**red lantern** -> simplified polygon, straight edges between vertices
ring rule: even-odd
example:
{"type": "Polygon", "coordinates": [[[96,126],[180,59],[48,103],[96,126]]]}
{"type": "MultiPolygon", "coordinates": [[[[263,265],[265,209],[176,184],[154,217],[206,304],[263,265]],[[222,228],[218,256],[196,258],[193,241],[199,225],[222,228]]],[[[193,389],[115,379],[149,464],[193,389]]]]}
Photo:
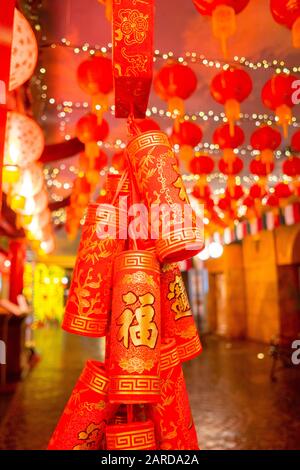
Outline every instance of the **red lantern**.
{"type": "Polygon", "coordinates": [[[229,198],[236,201],[240,199],[244,194],[244,191],[242,186],[238,184],[236,184],[231,187],[227,187],[225,191],[225,195],[229,198]]]}
{"type": "Polygon", "coordinates": [[[261,199],[266,195],[266,191],[262,186],[257,184],[253,184],[249,189],[249,195],[254,199],[261,199]]]}
{"type": "Polygon", "coordinates": [[[221,158],[218,165],[220,172],[226,175],[236,175],[240,173],[243,169],[244,165],[242,158],[236,157],[235,158],[231,163],[227,163],[225,159],[221,158]]]}
{"type": "Polygon", "coordinates": [[[291,140],[291,145],[292,151],[299,152],[300,152],[300,130],[294,133],[291,140]]]}
{"type": "Polygon", "coordinates": [[[229,124],[225,124],[215,129],[213,136],[213,142],[218,145],[220,149],[226,149],[228,148],[233,149],[238,147],[242,145],[244,141],[245,137],[243,130],[239,126],[235,125],[234,128],[234,132],[231,136],[230,131],[229,124]]]}
{"type": "Polygon", "coordinates": [[[199,450],[196,432],[192,416],[184,377],[177,350],[175,341],[167,338],[162,346],[161,359],[161,391],[160,400],[157,405],[152,405],[150,413],[155,425],[158,449],[161,450],[199,450]]]}
{"type": "Polygon", "coordinates": [[[246,197],[245,197],[243,201],[243,205],[244,205],[249,209],[253,208],[255,206],[255,202],[253,198],[254,197],[248,196],[246,197]]]}
{"type": "Polygon", "coordinates": [[[300,175],[300,158],[295,156],[292,156],[285,160],[282,165],[283,173],[291,177],[295,177],[300,175]]]}
{"type": "Polygon", "coordinates": [[[109,127],[107,121],[103,119],[99,125],[96,114],[89,113],[78,120],[76,127],[76,133],[78,138],[81,142],[85,144],[85,151],[87,155],[91,158],[96,158],[99,154],[99,147],[97,144],[98,141],[104,141],[107,137],[109,133],[109,127]]]}
{"type": "Polygon", "coordinates": [[[294,105],[292,97],[295,90],[293,87],[293,83],[297,81],[297,77],[290,74],[289,75],[282,73],[281,74],[277,74],[267,81],[262,90],[261,96],[264,105],[275,112],[278,119],[278,124],[282,125],[285,137],[287,137],[288,131],[288,126],[291,122],[292,118],[292,113],[291,109],[294,105]]]}
{"type": "Polygon", "coordinates": [[[216,75],[211,82],[210,91],[213,98],[219,103],[225,106],[225,113],[229,123],[230,136],[234,136],[234,123],[240,118],[240,103],[244,101],[250,94],[252,90],[252,81],[247,72],[241,69],[231,67],[227,70],[224,70],[216,75]]]}
{"type": "Polygon", "coordinates": [[[176,158],[173,152],[166,134],[160,131],[152,131],[135,136],[128,144],[127,152],[136,175],[139,191],[146,199],[149,209],[153,204],[159,211],[163,206],[164,216],[163,223],[158,214],[156,228],[152,225],[151,229],[157,239],[156,246],[157,254],[160,260],[166,262],[174,262],[189,258],[201,251],[203,244],[203,239],[201,227],[195,213],[191,208],[178,167],[176,158]],[[166,217],[169,217],[169,223],[165,223],[166,217]],[[184,215],[184,223],[181,223],[184,215]]]}
{"type": "Polygon", "coordinates": [[[279,183],[277,183],[274,187],[274,192],[275,196],[279,199],[285,199],[289,198],[292,194],[292,192],[288,184],[281,182],[279,183]]]}
{"type": "Polygon", "coordinates": [[[214,160],[210,157],[208,155],[202,154],[204,155],[199,155],[195,157],[191,160],[189,168],[191,172],[191,173],[201,175],[207,175],[211,173],[214,169],[214,160]]]}
{"type": "Polygon", "coordinates": [[[231,205],[231,201],[230,196],[229,198],[227,194],[226,196],[220,198],[218,202],[218,207],[223,211],[228,211],[230,209],[231,205]]]}
{"type": "Polygon", "coordinates": [[[25,83],[32,75],[36,65],[38,54],[38,48],[35,36],[29,23],[19,10],[15,8],[14,13],[13,35],[12,40],[10,71],[9,84],[9,90],[12,91],[25,83]]]}
{"type": "MultiPolygon", "coordinates": [[[[189,66],[176,63],[170,63],[163,66],[157,74],[154,80],[154,90],[161,99],[168,102],[169,110],[172,114],[176,111],[178,117],[183,116],[184,114],[184,101],[190,97],[196,89],[197,85],[197,78],[193,70],[189,66]]],[[[175,124],[177,131],[179,128],[179,123],[178,120],[175,124]]]]}
{"type": "Polygon", "coordinates": [[[212,27],[214,36],[221,41],[222,50],[224,57],[227,57],[227,47],[226,43],[228,38],[234,34],[236,30],[236,15],[242,11],[246,7],[250,0],[193,0],[194,5],[200,13],[202,15],[212,16],[212,27]]]}
{"type": "Polygon", "coordinates": [[[266,176],[274,170],[274,164],[273,162],[268,165],[267,164],[262,162],[260,158],[254,158],[250,163],[249,168],[251,173],[260,177],[264,177],[266,176]]]}
{"type": "Polygon", "coordinates": [[[109,380],[102,364],[96,361],[88,360],[73,390],[70,398],[66,406],[48,445],[48,450],[105,450],[105,430],[107,421],[112,418],[118,406],[108,403],[108,392],[109,380]]]}
{"type": "Polygon", "coordinates": [[[180,122],[178,127],[175,126],[171,138],[171,143],[180,145],[180,151],[179,156],[181,161],[182,161],[188,166],[194,154],[194,148],[201,142],[202,138],[202,131],[200,127],[196,124],[188,121],[180,122]]]}
{"type": "Polygon", "coordinates": [[[153,403],[159,400],[160,393],[159,370],[161,337],[160,332],[160,311],[159,264],[154,253],[130,250],[122,253],[116,258],[114,269],[112,312],[110,335],[111,342],[109,359],[110,381],[110,389],[109,396],[111,402],[128,404],[139,403],[153,403]]]}
{"type": "Polygon", "coordinates": [[[267,149],[276,150],[280,146],[281,142],[281,135],[279,131],[275,128],[271,126],[267,125],[262,125],[256,130],[252,133],[250,140],[251,145],[253,149],[258,150],[261,152],[267,149]]]}
{"type": "Polygon", "coordinates": [[[205,200],[210,198],[211,194],[211,189],[209,185],[207,184],[199,186],[200,185],[196,184],[193,189],[192,194],[195,198],[202,200],[205,200]]]}
{"type": "Polygon", "coordinates": [[[112,60],[104,56],[96,55],[80,64],[77,70],[77,77],[79,85],[83,91],[92,96],[92,109],[98,117],[100,122],[102,118],[102,113],[108,108],[107,96],[113,89],[113,83],[112,60]]]}
{"type": "Polygon", "coordinates": [[[293,47],[300,48],[300,0],[270,0],[270,6],[271,12],[276,22],[285,26],[292,30],[293,47]]]}
{"type": "Polygon", "coordinates": [[[266,201],[266,206],[269,206],[273,208],[277,208],[279,205],[279,198],[274,194],[270,194],[272,195],[269,195],[266,201]]]}
{"type": "Polygon", "coordinates": [[[122,150],[117,152],[112,156],[112,165],[117,171],[122,172],[126,169],[127,165],[127,161],[125,153],[122,150]]]}

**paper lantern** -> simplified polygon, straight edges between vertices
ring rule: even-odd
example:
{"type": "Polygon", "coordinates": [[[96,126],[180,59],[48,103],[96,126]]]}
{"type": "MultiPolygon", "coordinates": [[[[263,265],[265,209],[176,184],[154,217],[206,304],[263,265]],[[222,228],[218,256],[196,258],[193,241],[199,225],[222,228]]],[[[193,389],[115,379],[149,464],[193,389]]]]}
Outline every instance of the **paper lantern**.
{"type": "Polygon", "coordinates": [[[266,206],[269,206],[273,208],[277,208],[279,205],[279,198],[274,194],[272,194],[268,196],[266,202],[266,206]]]}
{"type": "Polygon", "coordinates": [[[191,173],[199,175],[207,175],[211,173],[214,169],[214,160],[209,156],[205,154],[201,154],[196,156],[191,160],[189,168],[190,168],[191,173]]]}
{"type": "Polygon", "coordinates": [[[32,76],[37,62],[38,52],[37,41],[29,23],[19,10],[15,8],[14,13],[14,21],[13,30],[11,60],[10,67],[9,90],[12,91],[23,84],[32,76]]]}
{"type": "Polygon", "coordinates": [[[227,187],[225,191],[225,195],[229,198],[235,201],[239,199],[243,196],[244,192],[243,188],[242,186],[238,184],[235,184],[231,187],[227,187]]]}
{"type": "Polygon", "coordinates": [[[228,211],[230,209],[231,205],[231,201],[230,196],[229,198],[227,194],[226,196],[220,198],[217,205],[218,205],[219,209],[221,209],[223,211],[228,211]]]}
{"type": "Polygon", "coordinates": [[[99,141],[104,141],[107,137],[109,133],[109,128],[108,124],[106,120],[102,119],[101,123],[99,123],[95,114],[89,113],[78,120],[76,127],[76,133],[78,138],[81,142],[85,144],[85,151],[88,157],[93,158],[99,156],[100,149],[97,143],[99,141]]]}
{"type": "Polygon", "coordinates": [[[253,149],[260,151],[260,156],[262,163],[266,164],[270,173],[270,166],[274,161],[274,151],[280,146],[281,142],[281,136],[280,132],[276,129],[267,125],[263,125],[253,132],[251,136],[250,142],[253,149]]]}
{"type": "Polygon", "coordinates": [[[198,184],[197,182],[193,188],[192,195],[192,196],[203,201],[211,197],[211,189],[209,185],[207,184],[201,185],[203,184],[199,185],[198,184]]]}
{"type": "Polygon", "coordinates": [[[183,373],[175,342],[175,341],[166,339],[162,345],[161,358],[161,393],[159,403],[151,406],[150,416],[151,416],[155,425],[155,430],[157,438],[158,450],[199,450],[197,435],[193,421],[183,373]]]}
{"type": "Polygon", "coordinates": [[[70,398],[65,408],[48,445],[48,450],[105,450],[105,429],[108,420],[112,418],[117,409],[116,405],[108,404],[108,394],[109,380],[103,364],[96,361],[88,360],[73,390],[70,398]]]}
{"type": "Polygon", "coordinates": [[[115,153],[114,153],[112,157],[112,165],[117,171],[122,172],[126,169],[127,165],[127,160],[124,151],[119,151],[115,153]]]}
{"type": "Polygon", "coordinates": [[[182,277],[178,266],[175,262],[171,264],[163,264],[161,270],[161,306],[164,317],[162,324],[162,338],[175,338],[179,356],[181,361],[188,361],[199,355],[202,351],[202,347],[192,313],[182,277]]]}
{"type": "Polygon", "coordinates": [[[106,335],[110,315],[111,303],[112,272],[114,257],[124,248],[124,239],[120,239],[120,231],[125,229],[127,225],[127,219],[123,217],[118,209],[106,204],[89,204],[86,219],[83,228],[68,298],[62,328],[69,332],[86,336],[99,337],[106,335]]]}
{"type": "Polygon", "coordinates": [[[159,401],[160,392],[159,379],[160,345],[161,340],[160,329],[160,309],[159,264],[154,253],[143,251],[129,250],[118,255],[114,264],[112,315],[110,330],[111,345],[109,362],[110,378],[110,385],[109,398],[112,403],[151,403],[159,401]]]}
{"type": "Polygon", "coordinates": [[[236,175],[240,173],[243,169],[244,165],[242,158],[236,157],[231,161],[229,163],[223,158],[220,159],[218,165],[220,172],[226,175],[236,175]]]}
{"type": "Polygon", "coordinates": [[[251,198],[256,199],[261,199],[266,195],[266,191],[261,185],[257,184],[252,184],[249,189],[249,194],[251,198]]]}
{"type": "Polygon", "coordinates": [[[241,127],[235,125],[233,134],[230,133],[230,128],[228,124],[224,124],[216,129],[213,134],[213,143],[219,146],[222,150],[230,148],[230,149],[234,149],[242,145],[245,139],[244,133],[241,127]]]}
{"type": "Polygon", "coordinates": [[[107,426],[106,431],[107,450],[155,450],[156,448],[154,425],[152,421],[148,420],[144,422],[135,422],[123,424],[116,424],[107,426]]]}
{"type": "Polygon", "coordinates": [[[219,103],[225,106],[225,113],[229,123],[230,136],[234,136],[234,123],[240,118],[240,103],[244,101],[250,94],[252,90],[252,80],[248,73],[242,69],[232,67],[222,71],[215,76],[212,81],[210,87],[210,91],[213,98],[219,103]]]}
{"type": "Polygon", "coordinates": [[[270,6],[271,12],[276,22],[285,26],[292,30],[292,41],[295,48],[300,48],[300,0],[270,0],[270,6]]]}
{"type": "Polygon", "coordinates": [[[291,156],[283,162],[282,167],[283,173],[291,177],[295,177],[300,175],[300,158],[295,156],[291,156]]]}
{"type": "Polygon", "coordinates": [[[250,163],[249,168],[251,173],[260,177],[265,177],[269,174],[274,170],[274,162],[267,164],[263,162],[262,162],[261,158],[257,157],[259,158],[254,158],[250,163]]]}
{"type": "Polygon", "coordinates": [[[201,15],[208,16],[212,16],[212,27],[214,36],[220,40],[224,57],[227,57],[227,39],[231,36],[235,34],[236,28],[236,15],[242,11],[246,7],[250,0],[193,0],[194,5],[201,15]]]}
{"type": "Polygon", "coordinates": [[[92,96],[92,110],[97,116],[99,123],[101,122],[103,113],[108,109],[108,95],[113,89],[113,76],[112,63],[111,59],[101,55],[94,55],[94,56],[85,61],[80,64],[77,70],[77,78],[80,88],[86,93],[92,96]]]}
{"type": "Polygon", "coordinates": [[[128,144],[127,152],[136,175],[139,192],[145,197],[149,208],[158,210],[162,209],[164,213],[164,223],[159,221],[159,213],[156,219],[158,227],[151,227],[152,232],[158,238],[156,245],[157,253],[161,261],[172,262],[190,258],[201,250],[203,246],[203,239],[201,227],[201,222],[191,208],[181,176],[178,169],[177,161],[166,135],[160,131],[152,131],[135,136],[128,144]],[[170,222],[165,223],[167,216],[170,222]]]}
{"type": "Polygon", "coordinates": [[[294,105],[292,97],[295,90],[293,87],[293,83],[297,81],[297,77],[290,74],[289,75],[282,73],[275,75],[267,81],[262,90],[262,94],[261,95],[263,104],[270,109],[274,111],[278,119],[278,124],[283,127],[284,137],[286,138],[288,134],[288,127],[292,120],[292,111],[291,109],[294,105]]]}
{"type": "Polygon", "coordinates": [[[32,164],[23,169],[17,182],[13,186],[11,189],[10,185],[3,183],[3,189],[6,193],[10,192],[10,196],[13,197],[16,195],[18,196],[22,196],[25,198],[31,198],[38,194],[41,190],[44,184],[44,177],[43,170],[41,165],[37,163],[32,163],[32,164]]]}
{"type": "Polygon", "coordinates": [[[5,134],[4,159],[4,166],[3,179],[4,183],[13,183],[17,182],[20,176],[20,172],[19,168],[23,168],[40,158],[44,148],[44,138],[42,130],[35,121],[27,116],[17,112],[8,111],[5,134]]]}
{"type": "Polygon", "coordinates": [[[181,161],[185,162],[188,166],[190,162],[194,155],[194,148],[201,142],[203,134],[201,128],[196,123],[185,121],[179,124],[177,130],[175,125],[171,138],[171,143],[180,145],[179,157],[181,161]]]}
{"type": "MultiPolygon", "coordinates": [[[[184,114],[184,100],[188,99],[194,92],[197,86],[197,78],[193,70],[186,65],[175,63],[168,63],[161,68],[154,79],[154,89],[156,93],[160,98],[168,103],[168,108],[171,113],[176,113],[178,117],[183,116],[184,114]]],[[[175,127],[177,131],[179,128],[179,120],[175,121],[175,127]]]]}
{"type": "Polygon", "coordinates": [[[289,198],[292,194],[292,192],[288,184],[287,183],[279,182],[274,187],[274,192],[275,196],[279,199],[285,199],[289,198]]]}

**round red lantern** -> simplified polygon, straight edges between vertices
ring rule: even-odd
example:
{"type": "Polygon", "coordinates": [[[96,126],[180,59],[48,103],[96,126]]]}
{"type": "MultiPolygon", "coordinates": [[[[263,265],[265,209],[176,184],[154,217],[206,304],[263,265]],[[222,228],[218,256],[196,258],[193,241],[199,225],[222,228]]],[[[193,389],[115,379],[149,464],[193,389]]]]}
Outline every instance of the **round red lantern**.
{"type": "Polygon", "coordinates": [[[242,159],[238,157],[235,157],[233,161],[228,163],[224,158],[221,158],[218,164],[218,165],[220,172],[226,175],[236,175],[240,173],[243,170],[244,164],[242,159]]]}
{"type": "Polygon", "coordinates": [[[273,162],[268,165],[267,164],[262,162],[260,158],[254,158],[250,163],[249,168],[251,173],[258,176],[263,177],[267,176],[270,173],[274,170],[274,164],[273,162]]]}
{"type": "Polygon", "coordinates": [[[185,121],[178,124],[180,125],[174,127],[173,132],[171,138],[172,143],[180,145],[180,150],[179,154],[180,160],[184,162],[186,165],[188,167],[194,154],[194,148],[201,142],[202,138],[202,131],[199,125],[195,123],[189,121],[185,121]]]}
{"type": "Polygon", "coordinates": [[[257,184],[253,184],[249,189],[249,195],[254,199],[261,199],[266,195],[266,191],[261,185],[257,184]]]}
{"type": "Polygon", "coordinates": [[[29,23],[19,10],[15,8],[14,13],[14,18],[12,42],[9,84],[9,90],[11,91],[17,88],[26,82],[32,75],[36,65],[38,54],[38,48],[36,39],[29,23]]]}
{"type": "Polygon", "coordinates": [[[235,184],[230,187],[226,187],[225,194],[229,199],[235,200],[235,201],[239,199],[244,195],[244,191],[242,186],[238,184],[235,184]]]}
{"type": "Polygon", "coordinates": [[[297,77],[290,74],[289,75],[283,73],[277,74],[267,81],[262,90],[262,94],[261,95],[263,104],[270,109],[274,111],[278,120],[278,124],[283,127],[284,135],[287,138],[288,130],[288,126],[291,122],[292,118],[292,113],[291,109],[294,105],[292,98],[294,92],[293,83],[297,81],[297,77]]]}
{"type": "Polygon", "coordinates": [[[269,206],[273,208],[277,208],[279,205],[279,201],[278,197],[274,194],[270,194],[267,198],[266,202],[266,206],[269,206]]]}
{"type": "Polygon", "coordinates": [[[295,156],[292,156],[283,162],[282,167],[283,173],[291,177],[295,177],[300,175],[300,158],[295,156]]]}
{"type": "Polygon", "coordinates": [[[199,175],[207,175],[211,173],[214,169],[214,160],[209,156],[205,154],[201,154],[196,156],[191,160],[189,167],[191,173],[199,175]]]}
{"type": "Polygon", "coordinates": [[[234,135],[234,123],[240,118],[240,103],[244,101],[250,94],[252,90],[252,80],[248,73],[242,69],[232,67],[227,70],[224,70],[217,74],[213,79],[210,86],[210,91],[213,98],[219,103],[225,106],[225,113],[229,123],[230,135],[234,135]]]}
{"type": "Polygon", "coordinates": [[[243,205],[244,205],[249,209],[253,208],[255,206],[255,202],[253,198],[254,197],[248,196],[246,197],[245,197],[243,201],[243,205]]]}
{"type": "Polygon", "coordinates": [[[228,211],[230,209],[231,205],[231,201],[230,196],[229,198],[227,194],[219,199],[218,204],[217,204],[220,210],[221,209],[223,211],[228,211]]]}
{"type": "Polygon", "coordinates": [[[245,137],[244,133],[241,127],[234,125],[234,131],[231,135],[230,128],[229,124],[224,124],[216,129],[213,134],[213,140],[214,144],[218,145],[220,149],[224,150],[228,148],[233,149],[238,147],[242,145],[244,141],[245,137]]]}
{"type": "Polygon", "coordinates": [[[97,115],[100,122],[102,118],[102,113],[108,108],[107,96],[113,89],[113,80],[112,63],[111,59],[101,55],[95,55],[80,64],[77,70],[77,77],[79,85],[83,91],[92,96],[92,109],[97,115]]]}
{"type": "Polygon", "coordinates": [[[291,145],[292,151],[299,152],[300,152],[300,130],[294,133],[291,140],[291,145]]]}
{"type": "MultiPolygon", "coordinates": [[[[197,78],[193,70],[189,66],[178,63],[169,63],[164,65],[157,74],[154,80],[154,89],[156,93],[160,98],[168,103],[169,111],[176,114],[179,117],[184,115],[184,101],[190,97],[196,89],[197,85],[197,78]]],[[[179,124],[178,120],[174,122],[178,131],[179,124]]]]}
{"type": "Polygon", "coordinates": [[[194,187],[192,192],[192,196],[203,201],[209,200],[211,195],[211,189],[209,185],[208,184],[200,185],[197,183],[194,187]]]}
{"type": "Polygon", "coordinates": [[[112,165],[116,170],[120,172],[124,171],[127,166],[127,160],[124,151],[119,151],[112,155],[112,165]]]}
{"type": "Polygon", "coordinates": [[[279,199],[285,199],[289,198],[292,194],[292,192],[288,184],[283,182],[279,182],[281,183],[277,183],[274,187],[274,192],[275,196],[279,199]]]}
{"type": "Polygon", "coordinates": [[[267,125],[262,125],[256,130],[252,134],[250,140],[251,146],[256,150],[262,151],[267,149],[276,150],[280,146],[281,142],[281,135],[279,131],[275,128],[271,126],[267,125]]]}
{"type": "Polygon", "coordinates": [[[76,125],[76,133],[78,138],[81,142],[85,144],[85,152],[90,158],[94,158],[98,156],[100,151],[97,142],[100,141],[104,141],[107,137],[109,133],[109,127],[107,121],[103,118],[100,124],[95,114],[89,113],[84,116],[80,118],[76,125]]]}
{"type": "Polygon", "coordinates": [[[276,22],[285,26],[292,30],[292,35],[293,47],[300,48],[300,0],[270,0],[270,6],[271,12],[276,22]]]}
{"type": "Polygon", "coordinates": [[[221,41],[222,50],[224,57],[227,57],[227,39],[235,33],[236,29],[236,15],[242,11],[246,7],[250,0],[193,0],[194,5],[200,13],[202,15],[212,16],[212,27],[214,36],[221,41]]]}

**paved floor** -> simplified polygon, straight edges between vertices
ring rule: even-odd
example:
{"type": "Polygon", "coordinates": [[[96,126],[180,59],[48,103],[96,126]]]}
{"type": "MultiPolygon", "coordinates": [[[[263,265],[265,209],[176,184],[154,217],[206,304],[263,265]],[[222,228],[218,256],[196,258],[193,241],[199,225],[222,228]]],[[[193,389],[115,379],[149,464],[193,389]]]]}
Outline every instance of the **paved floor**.
{"type": "MultiPolygon", "coordinates": [[[[229,342],[214,338],[208,338],[202,356],[184,366],[194,416],[198,431],[200,444],[203,449],[300,449],[300,367],[280,372],[276,384],[269,381],[270,359],[267,354],[268,348],[251,342],[229,342]],[[261,360],[256,356],[260,353],[265,354],[261,360]]],[[[88,339],[70,335],[55,329],[36,331],[37,346],[42,356],[42,360],[19,387],[9,405],[0,430],[0,449],[44,449],[52,431],[86,359],[90,357],[101,358],[101,341],[88,339]]]]}

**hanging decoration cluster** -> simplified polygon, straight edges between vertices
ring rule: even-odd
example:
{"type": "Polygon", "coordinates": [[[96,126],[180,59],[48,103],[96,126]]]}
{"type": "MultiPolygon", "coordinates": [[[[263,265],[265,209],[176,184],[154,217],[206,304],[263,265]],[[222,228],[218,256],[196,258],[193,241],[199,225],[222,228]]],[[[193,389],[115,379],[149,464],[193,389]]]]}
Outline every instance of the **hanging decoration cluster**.
{"type": "MultiPolygon", "coordinates": [[[[42,130],[34,120],[22,112],[8,110],[6,118],[3,169],[2,175],[3,181],[3,190],[7,196],[7,204],[17,213],[17,226],[23,228],[28,239],[32,241],[32,247],[48,253],[54,249],[54,238],[51,223],[51,214],[48,208],[48,198],[46,189],[44,185],[44,177],[41,164],[37,163],[44,149],[44,138],[42,130]]],[[[19,10],[15,9],[14,16],[10,68],[9,91],[15,90],[29,79],[33,72],[37,61],[37,43],[33,32],[28,22],[19,10]]]]}

